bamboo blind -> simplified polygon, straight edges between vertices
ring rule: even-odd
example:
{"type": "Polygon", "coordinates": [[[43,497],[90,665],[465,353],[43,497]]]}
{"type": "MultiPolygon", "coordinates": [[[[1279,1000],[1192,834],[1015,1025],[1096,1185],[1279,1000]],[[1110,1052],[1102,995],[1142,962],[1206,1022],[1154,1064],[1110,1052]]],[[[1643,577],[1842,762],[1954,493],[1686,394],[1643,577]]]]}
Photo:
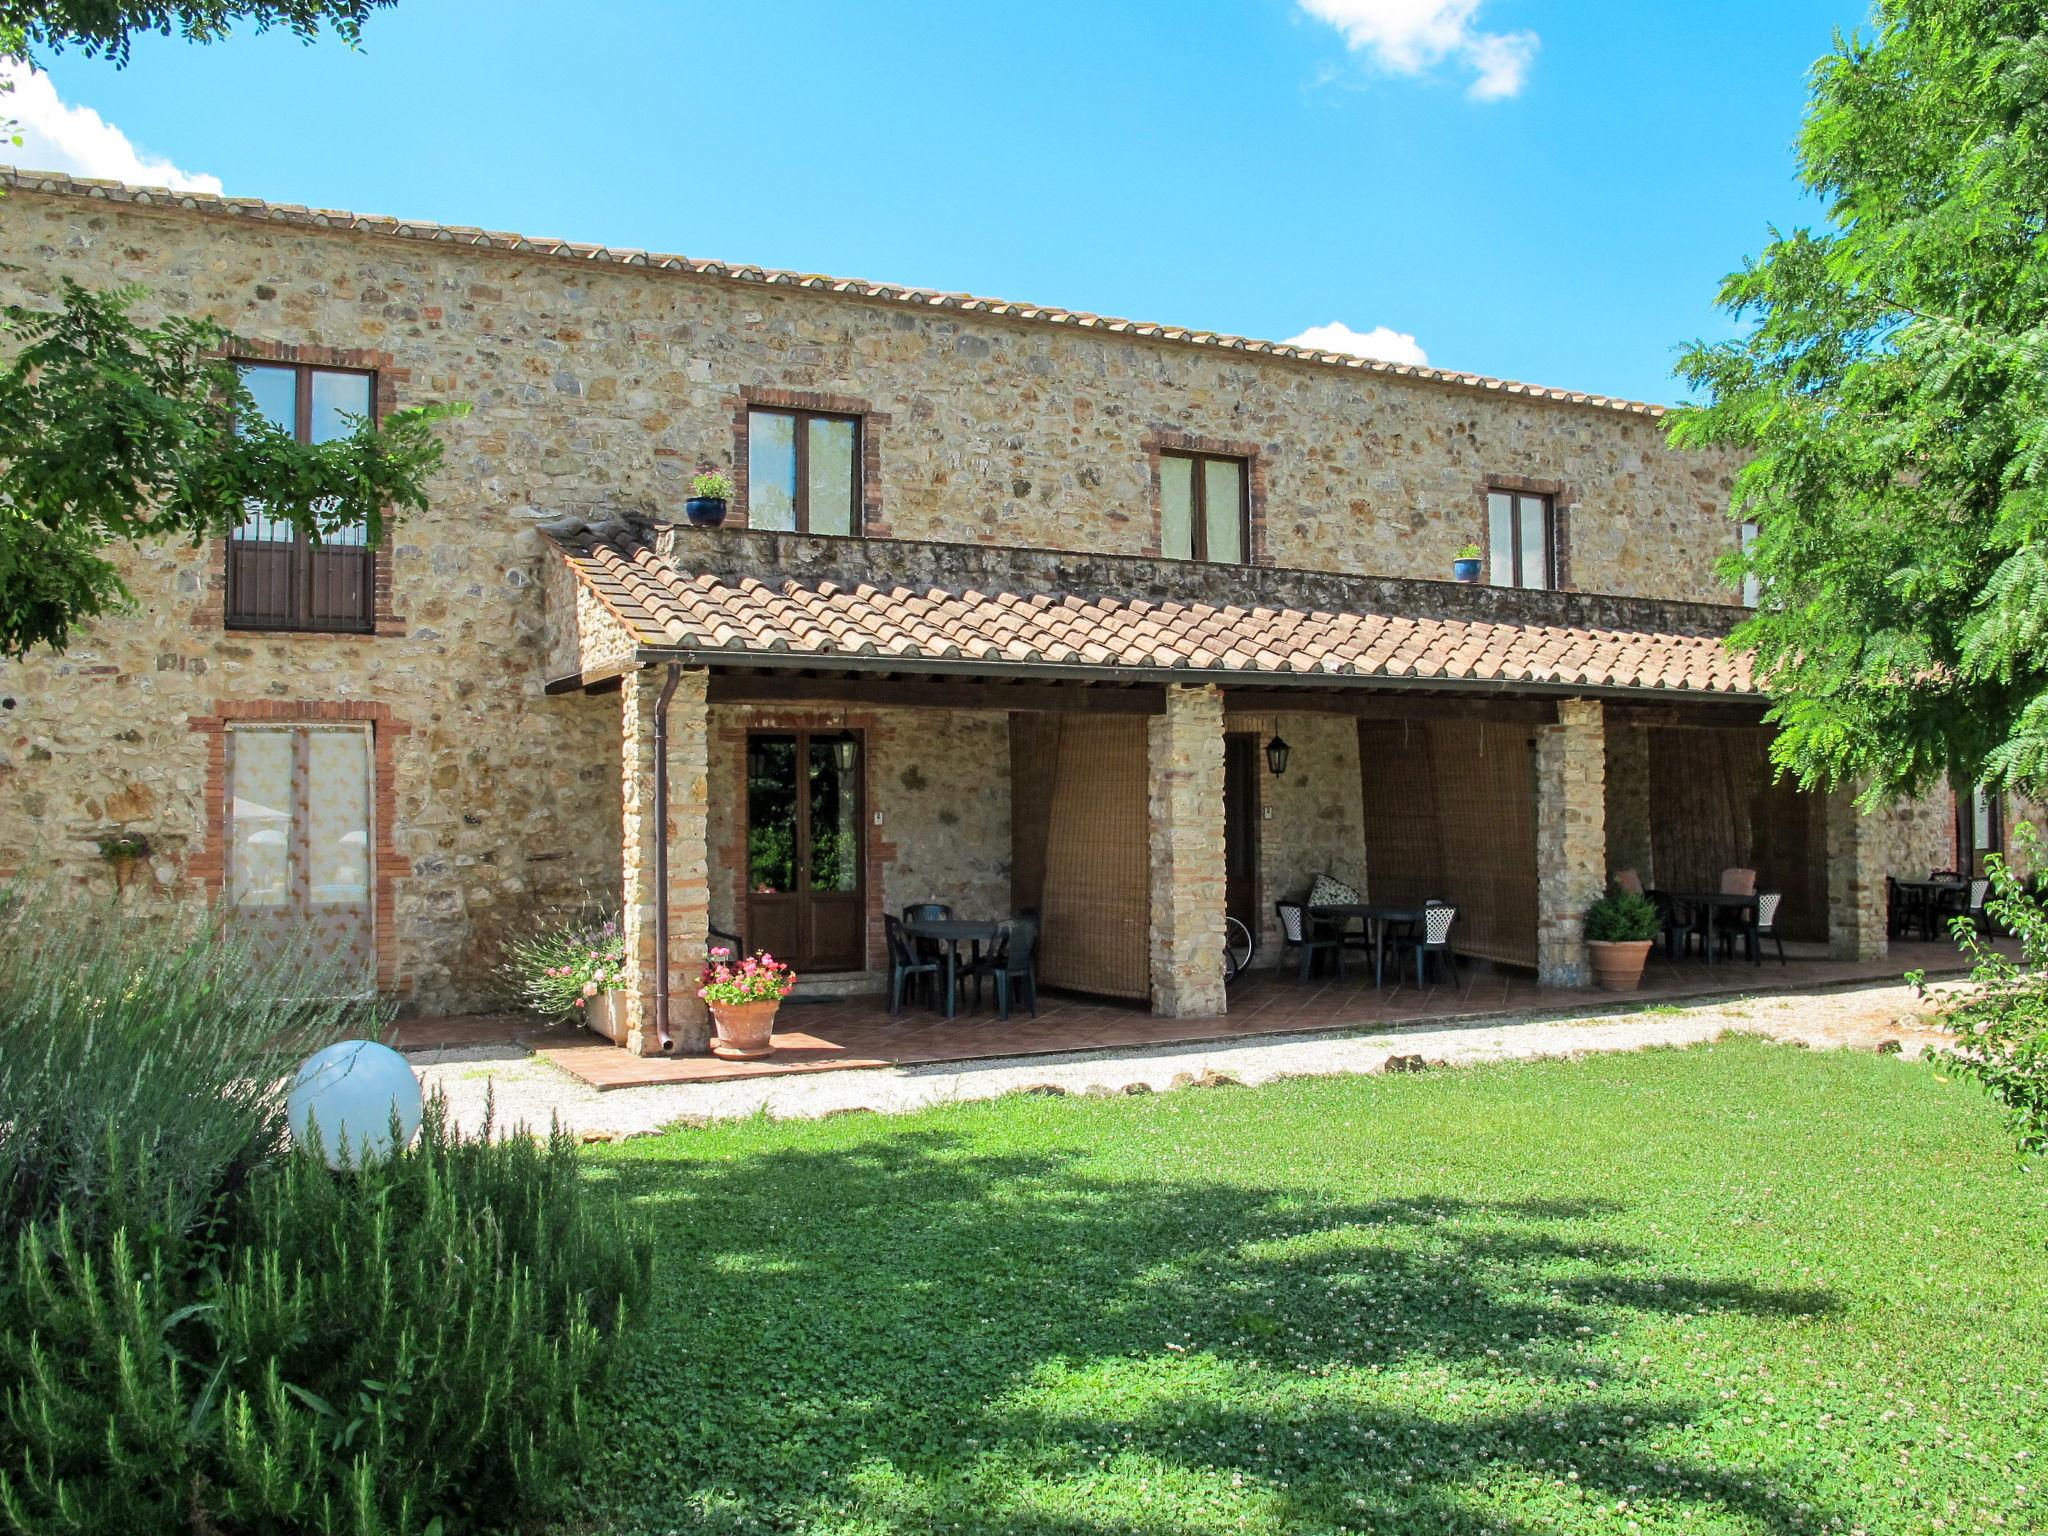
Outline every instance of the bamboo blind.
{"type": "Polygon", "coordinates": [[[1476,722],[1369,722],[1359,726],[1361,774],[1371,899],[1397,901],[1441,897],[1460,908],[1452,943],[1460,954],[1531,967],[1536,961],[1537,896],[1533,765],[1528,727],[1476,722]]]}
{"type": "Polygon", "coordinates": [[[1145,719],[1134,717],[1092,719],[1058,717],[1058,737],[1044,842],[1041,979],[1047,984],[1110,996],[1144,998],[1150,994],[1149,916],[1148,759],[1145,719]]]}
{"type": "Polygon", "coordinates": [[[1649,734],[1652,859],[1658,887],[1669,890],[1718,889],[1722,870],[1733,866],[1755,869],[1758,890],[1784,893],[1777,925],[1785,938],[1822,941],[1828,937],[1824,799],[1798,790],[1789,780],[1774,781],[1766,730],[1750,728],[1710,729],[1652,729],[1649,734]]]}
{"type": "Polygon", "coordinates": [[[1051,812],[1059,742],[1057,715],[1013,713],[1010,717],[1012,880],[1012,909],[1018,912],[1043,909],[1048,826],[1051,812]]]}

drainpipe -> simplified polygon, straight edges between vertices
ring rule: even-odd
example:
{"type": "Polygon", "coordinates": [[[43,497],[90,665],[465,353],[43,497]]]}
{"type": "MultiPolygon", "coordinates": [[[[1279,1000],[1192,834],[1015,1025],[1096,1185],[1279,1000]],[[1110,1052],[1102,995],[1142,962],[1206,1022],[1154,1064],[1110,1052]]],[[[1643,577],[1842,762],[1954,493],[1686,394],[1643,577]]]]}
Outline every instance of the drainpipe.
{"type": "Polygon", "coordinates": [[[653,731],[655,757],[653,789],[653,813],[655,817],[654,874],[655,898],[655,1030],[661,1051],[670,1053],[674,1048],[670,1022],[668,823],[668,790],[667,757],[669,706],[680,681],[681,665],[671,662],[667,667],[667,678],[654,708],[653,731]]]}

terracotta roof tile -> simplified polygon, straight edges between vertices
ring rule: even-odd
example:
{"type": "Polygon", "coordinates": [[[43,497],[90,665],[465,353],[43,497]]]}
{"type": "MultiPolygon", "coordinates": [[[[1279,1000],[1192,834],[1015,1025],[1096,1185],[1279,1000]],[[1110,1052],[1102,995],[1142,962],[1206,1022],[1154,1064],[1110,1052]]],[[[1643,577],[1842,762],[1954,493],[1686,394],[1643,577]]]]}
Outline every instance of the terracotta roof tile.
{"type": "Polygon", "coordinates": [[[612,542],[577,536],[561,546],[575,573],[619,613],[644,647],[789,656],[899,658],[911,672],[917,661],[978,662],[994,671],[1035,664],[1250,676],[1298,674],[1332,678],[1419,678],[1754,695],[1749,662],[1712,636],[1367,612],[1338,612],[1095,595],[894,587],[678,572],[643,541],[612,542]]]}

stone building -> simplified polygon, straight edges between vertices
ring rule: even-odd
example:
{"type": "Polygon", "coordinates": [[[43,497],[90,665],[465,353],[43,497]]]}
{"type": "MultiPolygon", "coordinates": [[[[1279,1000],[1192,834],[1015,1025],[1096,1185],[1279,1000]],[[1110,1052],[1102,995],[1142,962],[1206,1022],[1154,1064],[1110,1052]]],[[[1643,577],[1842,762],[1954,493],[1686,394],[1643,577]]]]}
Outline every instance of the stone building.
{"type": "Polygon", "coordinates": [[[875,990],[886,967],[882,915],[929,898],[972,912],[1042,909],[1049,978],[1187,1016],[1224,1010],[1221,935],[1231,913],[1281,947],[1274,905],[1326,872],[1365,892],[1430,890],[1459,900],[1464,951],[1570,984],[1583,974],[1578,915],[1618,867],[1681,883],[1745,861],[1786,892],[1786,931],[1861,956],[1886,945],[1883,875],[1945,865],[1986,821],[1944,799],[1871,819],[1768,782],[1756,690],[1721,638],[1742,611],[1718,564],[1735,545],[1729,460],[1670,450],[1655,406],[1048,308],[444,226],[18,172],[0,205],[0,298],[48,305],[63,281],[145,286],[144,318],[205,314],[228,328],[264,408],[314,437],[358,410],[461,400],[432,504],[375,548],[295,545],[256,514],[228,541],[137,550],[124,567],[137,611],[0,673],[0,869],[111,891],[101,837],[146,835],[152,881],[130,882],[124,901],[217,901],[329,925],[408,1009],[447,1013],[493,1002],[505,939],[578,903],[620,908],[633,946],[627,1043],[656,1049],[657,929],[665,922],[673,1044],[706,1038],[693,977],[712,925],[787,954],[823,989],[875,990]],[[683,520],[691,476],[726,469],[739,489],[722,528],[683,520]],[[1480,584],[1449,580],[1465,545],[1482,547],[1480,584]]]}

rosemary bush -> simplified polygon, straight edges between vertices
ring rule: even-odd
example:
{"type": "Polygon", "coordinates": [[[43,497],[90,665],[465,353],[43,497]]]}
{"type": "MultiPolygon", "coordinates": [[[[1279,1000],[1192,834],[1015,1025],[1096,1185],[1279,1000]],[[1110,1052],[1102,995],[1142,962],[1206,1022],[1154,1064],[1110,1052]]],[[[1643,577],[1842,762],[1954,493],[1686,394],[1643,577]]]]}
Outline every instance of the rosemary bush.
{"type": "Polygon", "coordinates": [[[582,1397],[648,1282],[648,1242],[617,1202],[589,1185],[570,1137],[460,1135],[436,1098],[412,1147],[346,1175],[330,1173],[317,1149],[293,1149],[281,1106],[288,1075],[308,1049],[377,1022],[371,1004],[331,1000],[327,977],[201,931],[158,927],[137,935],[54,909],[18,910],[0,961],[0,1141],[8,1229],[0,1243],[0,1532],[138,1536],[204,1531],[219,1536],[438,1536],[521,1523],[545,1508],[589,1447],[582,1397]]]}

